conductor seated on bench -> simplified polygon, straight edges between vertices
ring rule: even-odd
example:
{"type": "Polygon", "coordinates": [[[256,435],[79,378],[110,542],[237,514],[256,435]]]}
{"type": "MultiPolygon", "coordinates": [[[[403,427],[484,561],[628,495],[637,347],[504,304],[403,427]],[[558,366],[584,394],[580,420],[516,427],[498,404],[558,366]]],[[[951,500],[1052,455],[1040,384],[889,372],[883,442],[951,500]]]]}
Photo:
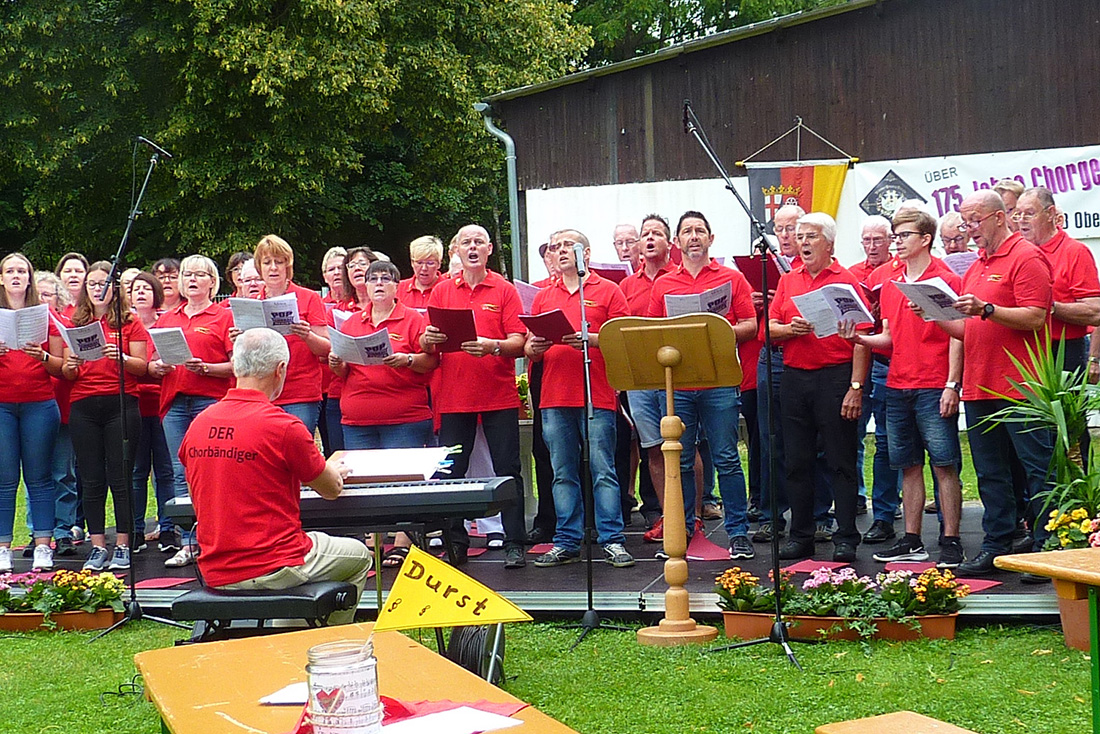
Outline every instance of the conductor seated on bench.
{"type": "Polygon", "coordinates": [[[304,483],[330,501],[340,495],[348,470],[341,461],[325,461],[302,421],[272,404],[282,391],[290,356],[286,339],[272,329],[258,328],[246,331],[236,338],[232,359],[237,386],[193,420],[181,444],[179,455],[184,467],[197,523],[197,541],[202,552],[197,561],[207,586],[223,590],[281,590],[316,581],[346,581],[356,586],[356,606],[331,614],[329,624],[352,623],[371,563],[371,556],[364,544],[352,538],[334,537],[318,532],[303,532],[300,517],[300,486],[304,483]]]}

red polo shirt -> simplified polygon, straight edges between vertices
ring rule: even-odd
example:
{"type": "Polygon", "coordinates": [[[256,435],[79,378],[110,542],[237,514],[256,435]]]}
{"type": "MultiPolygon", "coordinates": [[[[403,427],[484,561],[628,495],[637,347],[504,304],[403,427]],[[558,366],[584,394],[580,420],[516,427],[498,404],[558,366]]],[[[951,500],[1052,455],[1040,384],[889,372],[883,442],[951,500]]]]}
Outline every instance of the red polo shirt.
{"type": "Polygon", "coordinates": [[[667,316],[664,295],[675,295],[699,294],[727,282],[731,282],[731,301],[729,311],[724,315],[731,324],[736,324],[737,321],[754,316],[755,312],[751,296],[751,288],[743,274],[733,269],[720,265],[712,258],[709,263],[700,270],[698,276],[694,276],[682,265],[674,271],[655,280],[652,286],[647,315],[651,317],[663,317],[667,316]]]}
{"type": "MultiPolygon", "coordinates": [[[[1100,282],[1095,261],[1090,250],[1082,243],[1069,237],[1064,230],[1058,230],[1057,234],[1049,241],[1038,247],[1044,253],[1051,267],[1053,279],[1053,300],[1060,303],[1073,302],[1081,299],[1100,296],[1100,282]]],[[[1065,322],[1049,314],[1048,321],[1053,339],[1076,339],[1084,337],[1088,332],[1088,327],[1065,322]]]]}
{"type": "MultiPolygon", "coordinates": [[[[898,279],[904,271],[904,262],[894,255],[885,263],[875,269],[860,282],[873,291],[878,286],[879,314],[880,321],[884,317],[881,306],[882,287],[887,281],[898,279]]],[[[872,353],[884,356],[889,360],[892,356],[892,348],[888,349],[872,349],[872,353]]],[[[881,329],[876,325],[875,333],[880,333],[881,329]]],[[[867,293],[862,293],[865,297],[867,293]]]]}
{"type": "MultiPolygon", "coordinates": [[[[155,324],[157,328],[181,327],[193,357],[208,363],[222,363],[230,361],[233,345],[228,333],[233,324],[232,313],[212,303],[200,312],[189,316],[184,310],[188,302],[184,301],[177,307],[161,315],[155,324]]],[[[178,394],[216,398],[221,398],[231,386],[232,378],[228,377],[222,378],[193,372],[182,366],[175,366],[161,380],[160,414],[163,419],[178,394]]]]}
{"type": "MultiPolygon", "coordinates": [[[[118,394],[118,375],[117,360],[105,359],[84,362],[79,368],[69,399],[74,403],[90,396],[118,394]]],[[[121,332],[121,348],[124,353],[130,354],[130,344],[137,342],[147,342],[151,344],[147,331],[139,319],[132,315],[130,321],[123,325],[121,332]]],[[[125,392],[130,395],[138,396],[137,377],[126,371],[125,376],[125,392]]],[[[109,329],[106,315],[100,319],[107,341],[118,344],[120,337],[119,332],[109,329]]]]}
{"type": "Polygon", "coordinates": [[[869,263],[868,259],[847,268],[854,278],[856,278],[857,282],[866,284],[868,277],[880,266],[874,266],[869,263]]]}
{"type": "Polygon", "coordinates": [[[416,287],[416,281],[415,276],[401,281],[398,283],[397,299],[406,306],[417,310],[423,313],[427,308],[431,293],[434,288],[441,280],[437,279],[436,283],[426,291],[422,291],[416,287]]]}
{"type": "Polygon", "coordinates": [[[198,563],[206,583],[215,587],[255,578],[285,567],[301,566],[313,543],[300,527],[300,485],[318,478],[325,468],[325,461],[302,422],[276,407],[259,391],[233,388],[217,403],[204,410],[190,424],[177,454],[183,465],[198,523],[197,538],[202,551],[198,563]]]}
{"type": "MultiPolygon", "coordinates": [[[[433,417],[428,400],[428,387],[431,373],[419,374],[405,367],[393,368],[383,365],[368,366],[348,364],[340,402],[342,423],[348,425],[394,425],[424,421],[433,417]]],[[[372,324],[369,312],[364,310],[349,318],[344,325],[343,332],[351,336],[365,336],[383,329],[388,331],[393,351],[412,354],[420,353],[419,340],[424,331],[426,320],[420,313],[398,301],[391,315],[377,325],[372,324]]]]}
{"type": "MultiPolygon", "coordinates": [[[[63,378],[51,377],[50,379],[53,390],[54,396],[58,404],[61,416],[61,424],[68,425],[71,403],[71,392],[75,382],[63,378]]],[[[51,310],[51,314],[64,327],[71,328],[72,324],[69,317],[51,310]]],[[[51,324],[56,330],[57,326],[52,318],[51,324]]]]}
{"type": "MultiPolygon", "coordinates": [[[[991,256],[981,249],[978,260],[969,268],[963,280],[963,292],[1000,307],[1038,307],[1049,310],[1052,297],[1052,281],[1050,265],[1038,248],[1025,240],[1017,233],[1013,233],[991,256]]],[[[1019,378],[1019,373],[1008,355],[1012,354],[1021,361],[1027,361],[1027,344],[1036,349],[1036,334],[1006,327],[992,321],[973,316],[965,321],[964,348],[963,397],[967,400],[997,400],[982,387],[1008,396],[1019,397],[1019,393],[1008,382],[1007,377],[1019,378]]]]}
{"type": "MultiPolygon", "coordinates": [[[[584,407],[584,375],[583,352],[565,344],[556,344],[543,354],[544,367],[540,408],[571,408],[584,407]]],[[[617,285],[593,272],[587,278],[584,284],[585,312],[591,333],[597,333],[604,323],[612,319],[629,315],[627,300],[617,285]]],[[[570,293],[562,280],[557,280],[536,295],[532,310],[534,316],[561,308],[575,330],[581,329],[580,290],[570,293]]],[[[608,383],[605,363],[600,349],[590,349],[592,397],[594,407],[613,411],[617,409],[616,393],[608,383]]]]}
{"type": "Polygon", "coordinates": [[[644,267],[619,282],[619,286],[626,298],[631,315],[638,316],[647,316],[652,288],[656,279],[675,271],[677,266],[670,261],[659,269],[654,279],[649,278],[644,267]]]}
{"type": "MultiPolygon", "coordinates": [[[[288,333],[285,337],[289,346],[290,354],[286,380],[282,394],[275,401],[275,405],[283,405],[306,402],[318,402],[322,399],[321,386],[321,365],[317,357],[300,337],[288,333]]],[[[320,296],[317,292],[298,286],[292,282],[287,285],[286,293],[293,293],[297,299],[300,321],[308,323],[311,327],[328,324],[328,317],[320,296]]]]}
{"type": "MultiPolygon", "coordinates": [[[[514,358],[490,355],[480,358],[458,351],[440,354],[440,389],[432,395],[439,414],[479,412],[518,408],[519,400],[515,381],[514,358]]],[[[428,303],[435,308],[472,309],[478,337],[503,340],[511,333],[526,333],[526,329],[519,317],[522,313],[522,304],[514,286],[497,273],[488,270],[485,280],[474,286],[467,284],[462,273],[436,283],[428,303]]]]}
{"type": "MultiPolygon", "coordinates": [[[[0,393],[0,403],[25,403],[46,401],[55,399],[54,389],[43,362],[28,355],[20,348],[24,345],[7,345],[9,351],[0,356],[0,383],[3,387],[0,393]]],[[[48,320],[48,336],[60,337],[60,333],[53,321],[48,320]]],[[[49,339],[39,346],[49,352],[49,339]]]]}
{"type": "MultiPolygon", "coordinates": [[[[876,270],[876,274],[888,267],[892,275],[881,290],[881,312],[883,320],[888,322],[892,339],[894,357],[891,361],[887,378],[887,387],[899,389],[943,389],[949,376],[949,336],[933,322],[925,322],[909,308],[909,301],[893,283],[905,279],[906,263],[900,261],[900,268],[894,268],[888,263],[876,270]]],[[[939,258],[933,256],[931,262],[916,282],[941,278],[958,293],[961,287],[961,279],[939,258]]]]}
{"type": "MultiPolygon", "coordinates": [[[[801,263],[790,272],[781,277],[770,307],[770,318],[789,325],[793,318],[801,315],[793,301],[793,297],[807,293],[829,284],[849,283],[859,292],[858,281],[834,259],[831,264],[821,271],[816,277],[812,277],[801,263]]],[[[851,343],[836,335],[822,339],[811,333],[782,341],[784,366],[808,370],[852,362],[853,348],[851,343]]]]}

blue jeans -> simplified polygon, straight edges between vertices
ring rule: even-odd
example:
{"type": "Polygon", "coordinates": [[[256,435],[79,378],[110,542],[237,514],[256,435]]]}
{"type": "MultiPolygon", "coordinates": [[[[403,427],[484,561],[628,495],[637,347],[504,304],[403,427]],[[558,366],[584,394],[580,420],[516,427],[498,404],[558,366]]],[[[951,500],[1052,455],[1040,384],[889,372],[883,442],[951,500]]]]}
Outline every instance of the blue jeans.
{"type": "Polygon", "coordinates": [[[897,470],[923,465],[926,448],[932,466],[957,466],[961,460],[957,415],[946,419],[940,415],[940,402],[943,392],[941,388],[919,389],[904,389],[886,388],[886,395],[891,464],[897,470]]]}
{"type": "Polygon", "coordinates": [[[874,360],[871,366],[871,381],[865,392],[862,415],[859,421],[858,438],[857,475],[862,496],[866,496],[863,467],[866,430],[871,415],[875,420],[875,452],[873,460],[871,500],[874,520],[893,525],[896,512],[900,503],[901,473],[891,468],[888,435],[888,424],[886,400],[888,365],[874,360]]]}
{"type": "Polygon", "coordinates": [[[988,423],[985,418],[1010,405],[1005,399],[967,401],[965,405],[971,452],[978,482],[979,495],[983,505],[983,532],[982,550],[997,554],[1010,552],[1013,533],[1016,529],[1017,511],[1010,465],[1013,449],[1026,473],[1028,503],[1027,514],[1032,523],[1036,550],[1040,549],[1049,534],[1045,529],[1045,519],[1040,517],[1043,499],[1035,497],[1050,488],[1048,478],[1053,449],[1053,436],[1050,431],[1031,424],[1002,422],[988,423]]]}
{"type": "Polygon", "coordinates": [[[73,448],[68,424],[60,424],[51,459],[51,477],[54,489],[54,539],[70,537],[71,528],[77,524],[80,497],[78,491],[78,479],[73,448]]]}
{"type": "Polygon", "coordinates": [[[415,448],[430,446],[433,432],[432,419],[402,424],[361,426],[357,425],[343,425],[344,448],[349,450],[370,449],[415,448]]]}
{"type": "Polygon", "coordinates": [[[54,528],[54,487],[51,476],[51,459],[60,419],[59,409],[55,400],[22,403],[0,403],[0,449],[4,457],[0,464],[0,542],[12,542],[16,500],[21,470],[27,490],[34,538],[50,538],[54,528]]]}
{"type": "Polygon", "coordinates": [[[694,530],[695,518],[695,478],[694,465],[697,437],[700,428],[705,431],[714,465],[718,475],[718,485],[723,504],[725,529],[730,539],[738,535],[746,535],[748,531],[746,485],[738,451],[740,392],[737,387],[721,387],[701,390],[679,390],[674,393],[675,414],[683,421],[685,428],[682,438],[681,471],[685,516],[689,537],[694,530]]]}
{"type": "MultiPolygon", "coordinates": [[[[757,383],[757,423],[760,436],[760,508],[764,523],[772,522],[769,498],[770,477],[769,454],[774,450],[774,463],[776,470],[775,483],[778,515],[773,524],[781,530],[787,525],[784,516],[790,509],[785,482],[785,457],[781,413],[781,386],[784,369],[781,350],[774,352],[769,358],[767,350],[762,350],[758,362],[757,383]],[[773,384],[774,441],[769,439],[769,417],[766,392],[769,382],[773,384]]],[[[814,518],[816,523],[832,525],[831,509],[833,500],[832,483],[823,455],[819,452],[814,472],[815,491],[814,500],[814,518]]]]}
{"type": "Polygon", "coordinates": [[[310,435],[314,434],[319,420],[321,401],[315,402],[306,402],[285,404],[277,406],[285,412],[298,418],[302,421],[310,435]]]}
{"type": "Polygon", "coordinates": [[[339,398],[333,398],[325,397],[323,403],[324,408],[322,411],[326,432],[325,448],[328,455],[336,451],[345,449],[345,430],[342,424],[342,414],[339,398]]]}
{"type": "Polygon", "coordinates": [[[174,524],[165,519],[163,511],[165,503],[174,497],[174,475],[172,462],[161,421],[158,416],[142,416],[141,421],[141,429],[137,438],[133,469],[132,486],[135,532],[145,533],[145,518],[148,501],[148,479],[152,471],[157,505],[157,514],[160,532],[171,532],[174,524]]]}
{"type": "MultiPolygon", "coordinates": [[[[584,521],[584,505],[581,486],[582,439],[586,417],[584,408],[543,408],[542,413],[545,440],[548,446],[554,474],[553,495],[557,521],[553,543],[568,550],[578,550],[583,539],[584,521]]],[[[622,511],[614,458],[617,437],[614,411],[596,408],[589,427],[590,466],[592,478],[595,523],[598,544],[624,543],[622,511]]]]}
{"type": "MultiPolygon", "coordinates": [[[[184,467],[178,456],[182,441],[191,423],[203,410],[217,402],[216,398],[178,394],[177,393],[162,421],[162,425],[173,470],[173,497],[188,497],[188,492],[184,467]]],[[[186,545],[194,545],[194,528],[185,531],[181,529],[182,542],[186,545]]]]}

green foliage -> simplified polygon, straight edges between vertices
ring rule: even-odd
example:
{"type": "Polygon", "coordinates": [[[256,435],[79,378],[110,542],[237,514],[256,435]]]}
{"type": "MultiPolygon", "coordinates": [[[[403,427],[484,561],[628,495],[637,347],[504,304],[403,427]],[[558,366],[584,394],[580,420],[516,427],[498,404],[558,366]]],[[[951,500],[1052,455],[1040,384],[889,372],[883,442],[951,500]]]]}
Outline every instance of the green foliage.
{"type": "Polygon", "coordinates": [[[574,20],[590,28],[594,44],[585,61],[592,66],[615,62],[654,52],[666,46],[794,13],[842,3],[843,0],[575,0],[574,20]]]}
{"type": "Polygon", "coordinates": [[[132,239],[131,262],[143,264],[165,254],[200,252],[217,257],[252,245],[266,232],[280,233],[296,247],[302,274],[313,273],[318,254],[331,244],[369,244],[400,255],[410,237],[433,231],[445,236],[460,224],[473,219],[499,231],[503,163],[498,144],[484,131],[471,103],[487,94],[570,72],[591,42],[585,30],[570,25],[568,6],[555,0],[427,0],[413,4],[388,0],[281,0],[276,3],[181,0],[153,3],[124,0],[28,0],[0,5],[0,156],[9,163],[0,173],[0,233],[43,265],[70,248],[86,252],[92,259],[113,253],[125,222],[134,175],[144,174],[148,151],[130,148],[136,133],[155,139],[177,157],[156,170],[132,239]]]}
{"type": "Polygon", "coordinates": [[[51,614],[72,611],[92,612],[107,607],[121,613],[124,608],[121,599],[125,585],[111,573],[75,572],[62,569],[51,575],[43,575],[32,572],[21,574],[0,574],[0,614],[24,612],[37,612],[43,614],[47,623],[51,614]]]}

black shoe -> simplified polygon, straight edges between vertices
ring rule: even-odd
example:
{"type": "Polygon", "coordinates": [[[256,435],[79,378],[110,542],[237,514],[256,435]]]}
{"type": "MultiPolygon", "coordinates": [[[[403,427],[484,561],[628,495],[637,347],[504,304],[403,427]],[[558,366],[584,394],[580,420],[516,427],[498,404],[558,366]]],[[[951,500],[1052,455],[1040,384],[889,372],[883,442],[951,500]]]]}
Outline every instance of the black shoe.
{"type": "Polygon", "coordinates": [[[864,543],[871,544],[876,544],[883,543],[896,537],[896,533],[891,523],[880,520],[875,520],[872,524],[871,528],[864,534],[862,539],[864,543]]]}
{"type": "Polygon", "coordinates": [[[460,545],[454,545],[453,550],[454,559],[453,563],[455,567],[466,565],[468,562],[468,546],[460,545]]]}
{"type": "Polygon", "coordinates": [[[944,569],[956,569],[965,559],[963,549],[960,541],[954,538],[949,540],[945,539],[940,543],[941,549],[940,558],[937,564],[937,568],[944,569]]]}
{"type": "Polygon", "coordinates": [[[748,522],[760,522],[763,518],[763,514],[756,504],[750,504],[747,510],[746,515],[748,522]]]}
{"type": "Polygon", "coordinates": [[[22,552],[22,558],[32,558],[34,554],[34,538],[32,537],[29,542],[24,548],[22,552]]]}
{"type": "Polygon", "coordinates": [[[862,497],[857,498],[856,513],[857,516],[862,516],[868,514],[868,507],[866,498],[862,497]]]}
{"type": "Polygon", "coordinates": [[[662,518],[662,514],[658,511],[650,511],[643,514],[644,522],[644,526],[647,531],[651,529],[654,524],[662,518]]]}
{"type": "Polygon", "coordinates": [[[1036,585],[1050,583],[1051,579],[1050,577],[1029,573],[1023,573],[1019,575],[1021,583],[1032,585],[1036,585]]]}
{"type": "Polygon", "coordinates": [[[510,544],[505,547],[505,559],[504,568],[509,569],[516,569],[526,567],[526,561],[524,547],[519,544],[510,544]]]}
{"type": "Polygon", "coordinates": [[[873,559],[880,562],[918,562],[927,560],[929,555],[920,541],[911,541],[908,537],[903,537],[889,548],[874,554],[873,559]]]}
{"type": "MultiPolygon", "coordinates": [[[[776,527],[770,522],[766,522],[761,524],[757,531],[752,535],[752,541],[759,543],[770,543],[772,539],[772,534],[776,527]]],[[[783,528],[778,528],[777,532],[780,538],[785,537],[785,532],[783,528]]]]}
{"type": "Polygon", "coordinates": [[[849,543],[842,542],[835,544],[832,561],[836,562],[851,563],[856,562],[857,556],[855,546],[849,543]]]}
{"type": "Polygon", "coordinates": [[[1013,535],[1011,543],[1011,552],[1015,554],[1029,553],[1034,551],[1034,541],[1031,535],[1025,531],[1013,535]]]}
{"type": "Polygon", "coordinates": [[[779,560],[799,560],[813,557],[814,548],[812,543],[804,544],[798,543],[794,541],[789,541],[780,548],[779,555],[779,560]]]}
{"type": "Polygon", "coordinates": [[[974,558],[960,564],[957,568],[957,576],[962,577],[978,577],[991,575],[997,571],[994,561],[998,554],[983,550],[974,558]]]}
{"type": "Polygon", "coordinates": [[[175,530],[168,532],[161,532],[158,542],[158,549],[162,552],[176,552],[182,548],[182,540],[179,532],[175,530]]]}
{"type": "Polygon", "coordinates": [[[70,537],[63,537],[55,540],[55,556],[71,556],[76,555],[76,550],[72,540],[70,537]]]}
{"type": "Polygon", "coordinates": [[[148,544],[146,539],[144,533],[135,533],[131,541],[130,549],[132,553],[138,553],[148,549],[148,544]]]}
{"type": "Polygon", "coordinates": [[[540,527],[535,527],[526,535],[526,544],[531,545],[536,545],[544,543],[552,542],[553,538],[553,531],[548,531],[540,527]]]}

